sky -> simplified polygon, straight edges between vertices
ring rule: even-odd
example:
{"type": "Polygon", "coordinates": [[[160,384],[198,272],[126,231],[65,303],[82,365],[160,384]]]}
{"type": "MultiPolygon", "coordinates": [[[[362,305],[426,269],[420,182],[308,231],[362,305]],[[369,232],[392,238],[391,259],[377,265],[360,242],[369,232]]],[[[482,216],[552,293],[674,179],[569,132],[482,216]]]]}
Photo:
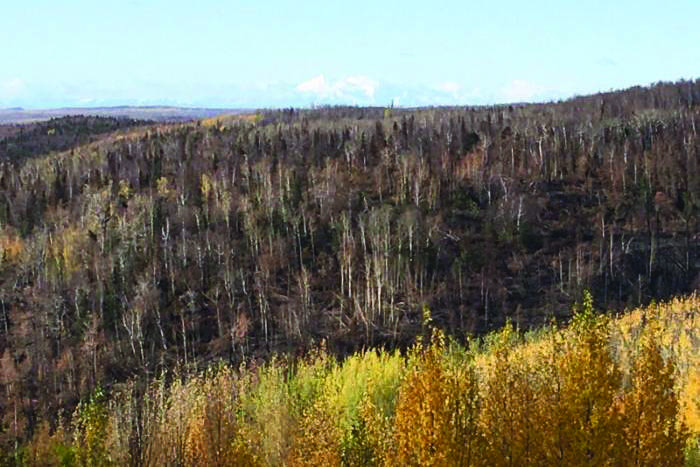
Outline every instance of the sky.
{"type": "Polygon", "coordinates": [[[227,108],[288,107],[334,104],[397,106],[484,104],[550,100],[656,82],[700,78],[700,0],[577,0],[421,1],[311,0],[305,1],[111,0],[0,0],[0,108],[17,107],[34,108],[110,106],[115,105],[168,105],[227,108]]]}

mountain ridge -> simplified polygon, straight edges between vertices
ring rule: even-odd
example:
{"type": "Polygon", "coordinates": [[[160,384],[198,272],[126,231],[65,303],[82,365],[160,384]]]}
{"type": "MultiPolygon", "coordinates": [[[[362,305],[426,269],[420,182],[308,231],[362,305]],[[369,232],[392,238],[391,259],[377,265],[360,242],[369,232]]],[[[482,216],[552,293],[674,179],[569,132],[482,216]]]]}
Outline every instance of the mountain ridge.
{"type": "Polygon", "coordinates": [[[195,107],[160,106],[147,106],[64,107],[60,108],[36,109],[14,108],[0,109],[0,124],[22,124],[48,120],[68,116],[88,115],[93,116],[130,118],[163,122],[182,121],[191,121],[226,114],[236,114],[249,112],[249,109],[211,108],[195,107]]]}

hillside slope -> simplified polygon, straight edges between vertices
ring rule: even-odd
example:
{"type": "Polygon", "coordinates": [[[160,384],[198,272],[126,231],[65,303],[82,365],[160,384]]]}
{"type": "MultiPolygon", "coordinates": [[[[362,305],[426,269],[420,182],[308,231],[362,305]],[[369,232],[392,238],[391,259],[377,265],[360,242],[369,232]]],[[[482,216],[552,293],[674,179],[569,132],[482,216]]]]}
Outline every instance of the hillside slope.
{"type": "Polygon", "coordinates": [[[302,354],[324,341],[330,354],[346,355],[363,348],[407,348],[423,330],[423,310],[429,308],[434,324],[459,340],[502,327],[508,318],[521,329],[537,328],[553,319],[566,320],[585,289],[591,290],[596,307],[617,311],[696,290],[700,269],[700,82],[669,83],[547,104],[466,108],[393,109],[344,107],[269,111],[192,123],[131,128],[61,152],[0,160],[0,350],[4,364],[0,408],[6,433],[17,427],[14,414],[20,414],[28,434],[35,430],[39,419],[53,419],[60,410],[72,411],[78,402],[97,387],[134,379],[143,383],[171,368],[196,369],[223,358],[233,364],[278,353],[302,354]]]}
{"type": "Polygon", "coordinates": [[[11,161],[55,151],[65,151],[71,148],[88,144],[107,134],[139,126],[143,126],[153,122],[123,118],[109,118],[79,115],[70,117],[56,118],[43,122],[26,125],[8,125],[0,126],[0,161],[11,161]]]}
{"type": "Polygon", "coordinates": [[[468,349],[445,339],[441,332],[432,329],[426,312],[424,341],[405,354],[368,350],[338,361],[321,350],[303,359],[274,359],[266,364],[233,368],[221,364],[197,375],[161,377],[142,394],[133,383],[114,389],[108,397],[101,390],[83,403],[74,414],[72,428],[60,428],[50,435],[45,426],[22,453],[28,463],[56,464],[70,460],[90,464],[111,463],[136,465],[515,465],[660,465],[696,465],[700,450],[700,301],[696,295],[633,311],[613,320],[594,313],[588,295],[567,327],[550,326],[523,336],[510,325],[482,339],[470,340],[468,349]]]}

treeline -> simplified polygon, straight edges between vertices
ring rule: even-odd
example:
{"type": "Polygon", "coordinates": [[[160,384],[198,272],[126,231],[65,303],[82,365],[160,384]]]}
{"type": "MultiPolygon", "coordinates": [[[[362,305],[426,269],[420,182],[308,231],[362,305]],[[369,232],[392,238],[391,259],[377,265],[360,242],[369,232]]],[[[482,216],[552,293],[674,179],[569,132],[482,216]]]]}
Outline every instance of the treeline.
{"type": "Polygon", "coordinates": [[[150,122],[126,118],[99,117],[78,115],[69,117],[53,118],[45,122],[27,124],[7,125],[0,129],[0,160],[11,161],[42,154],[46,154],[52,151],[62,151],[97,140],[97,136],[123,129],[144,125],[150,122]]]}
{"type": "Polygon", "coordinates": [[[338,361],[321,349],[301,359],[282,358],[234,369],[227,365],[217,365],[195,376],[167,372],[142,391],[132,382],[113,389],[111,395],[100,389],[80,403],[69,424],[42,425],[32,440],[16,452],[16,461],[33,465],[296,465],[579,466],[695,465],[700,458],[700,381],[697,370],[699,361],[700,304],[695,296],[640,310],[615,321],[594,312],[590,295],[585,296],[568,328],[549,326],[523,335],[509,323],[501,330],[461,345],[432,328],[429,309],[424,316],[424,339],[405,353],[368,350],[338,361]]]}
{"type": "Polygon", "coordinates": [[[0,403],[5,437],[33,433],[40,420],[55,420],[60,409],[70,410],[94,388],[135,377],[147,382],[170,367],[197,368],[216,358],[236,363],[275,352],[303,353],[323,339],[332,354],[342,355],[368,347],[407,348],[421,331],[423,307],[430,307],[435,324],[457,338],[502,327],[508,318],[523,329],[570,316],[571,305],[587,287],[600,307],[618,309],[693,290],[698,285],[700,184],[699,82],[681,82],[539,105],[423,109],[333,108],[276,110],[191,124],[146,127],[40,157],[0,160],[0,350],[7,375],[0,403]]]}

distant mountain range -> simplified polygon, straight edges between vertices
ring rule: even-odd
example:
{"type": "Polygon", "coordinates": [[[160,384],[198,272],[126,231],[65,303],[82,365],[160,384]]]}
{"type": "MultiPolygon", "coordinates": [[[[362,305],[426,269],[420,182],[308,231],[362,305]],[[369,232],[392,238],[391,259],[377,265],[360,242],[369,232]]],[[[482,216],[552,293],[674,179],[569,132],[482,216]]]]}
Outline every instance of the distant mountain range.
{"type": "Polygon", "coordinates": [[[65,116],[88,115],[111,117],[122,117],[158,121],[187,121],[227,114],[233,114],[249,112],[249,109],[197,108],[190,108],[163,106],[118,106],[114,107],[74,108],[42,109],[24,109],[19,107],[0,109],[0,124],[18,124],[42,121],[65,116]]]}

